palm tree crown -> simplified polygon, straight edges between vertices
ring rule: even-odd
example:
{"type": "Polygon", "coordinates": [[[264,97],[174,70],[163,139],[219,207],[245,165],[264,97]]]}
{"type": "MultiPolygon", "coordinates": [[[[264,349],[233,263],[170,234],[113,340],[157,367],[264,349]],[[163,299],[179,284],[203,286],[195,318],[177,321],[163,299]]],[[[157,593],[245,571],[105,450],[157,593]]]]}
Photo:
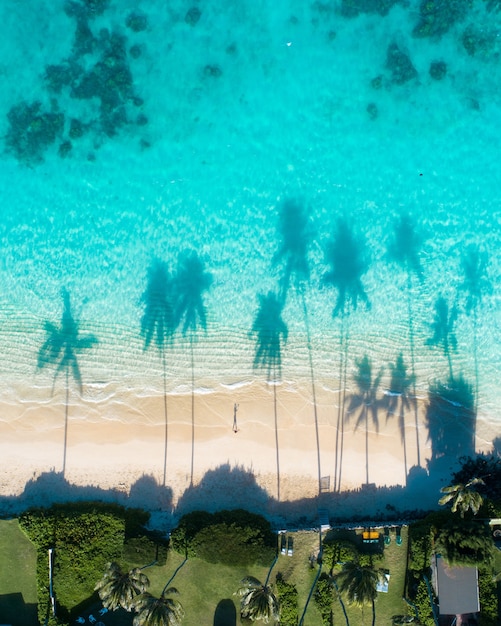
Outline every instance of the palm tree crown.
{"type": "Polygon", "coordinates": [[[59,326],[49,322],[45,322],[46,339],[39,351],[37,364],[40,369],[49,364],[56,366],[55,379],[60,372],[65,371],[68,375],[70,371],[81,392],[82,387],[80,371],[77,358],[77,354],[81,351],[93,347],[97,342],[97,338],[93,335],[79,336],[79,327],[78,322],[74,320],[71,310],[70,293],[64,288],[62,292],[64,307],[61,322],[59,326]]]}
{"type": "Polygon", "coordinates": [[[482,505],[483,501],[482,495],[473,488],[477,485],[485,485],[484,481],[480,478],[473,478],[465,484],[460,483],[455,485],[443,487],[440,492],[444,494],[439,501],[439,505],[451,504],[451,511],[454,513],[459,511],[462,518],[470,509],[475,516],[482,505]]]}
{"type": "Polygon", "coordinates": [[[102,579],[96,584],[95,589],[98,592],[104,607],[110,610],[115,610],[121,607],[128,611],[133,609],[135,600],[138,595],[145,592],[149,585],[149,579],[139,568],[135,568],[127,572],[123,572],[120,567],[116,562],[108,563],[108,565],[102,579]]]}
{"type": "Polygon", "coordinates": [[[134,607],[137,613],[133,621],[133,626],[180,626],[184,615],[184,610],[180,602],[176,599],[168,596],[179,595],[178,589],[171,587],[163,590],[159,599],[148,593],[144,593],[139,596],[136,601],[134,607]]]}
{"type": "Polygon", "coordinates": [[[376,587],[381,577],[381,573],[370,566],[363,566],[355,562],[348,562],[343,565],[343,569],[334,577],[339,590],[345,596],[348,603],[361,607],[366,604],[370,604],[376,599],[377,595],[376,587]]]}
{"type": "Polygon", "coordinates": [[[255,621],[259,620],[269,624],[270,620],[274,623],[279,621],[280,609],[278,600],[270,587],[267,583],[263,585],[259,580],[251,576],[242,579],[242,586],[237,592],[241,597],[241,616],[255,621]]]}

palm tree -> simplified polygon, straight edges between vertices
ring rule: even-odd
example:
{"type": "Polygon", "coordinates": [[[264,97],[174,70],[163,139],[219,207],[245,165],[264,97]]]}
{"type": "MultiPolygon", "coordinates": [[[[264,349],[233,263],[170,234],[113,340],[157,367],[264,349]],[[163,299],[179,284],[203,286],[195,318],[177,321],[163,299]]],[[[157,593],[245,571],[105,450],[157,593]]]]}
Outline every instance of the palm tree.
{"type": "Polygon", "coordinates": [[[361,360],[357,361],[358,370],[354,378],[356,384],[358,388],[358,393],[353,394],[348,411],[348,415],[355,411],[360,410],[359,415],[355,427],[356,430],[362,423],[365,428],[366,468],[366,484],[369,484],[369,463],[368,444],[369,422],[369,414],[371,417],[377,433],[379,428],[378,410],[379,402],[377,398],[377,394],[383,371],[382,367],[372,381],[372,365],[370,360],[366,354],[361,360]]]}
{"type": "Polygon", "coordinates": [[[267,624],[271,619],[273,624],[279,620],[280,614],[280,609],[279,602],[270,585],[268,584],[271,572],[278,558],[278,554],[270,568],[264,584],[254,577],[250,576],[244,578],[241,582],[242,586],[237,592],[241,599],[241,616],[255,621],[260,620],[267,624]]]}
{"type": "Polygon", "coordinates": [[[415,380],[413,375],[408,376],[406,366],[401,352],[398,356],[395,364],[390,364],[391,375],[390,388],[386,397],[385,402],[387,409],[387,421],[390,416],[398,414],[398,423],[404,454],[404,463],[405,479],[407,482],[407,452],[405,428],[405,412],[410,409],[411,403],[415,405],[416,401],[415,396],[410,395],[411,390],[414,388],[415,380]]]}
{"type": "Polygon", "coordinates": [[[277,383],[281,376],[281,356],[282,344],[287,341],[288,333],[287,327],[281,316],[283,304],[273,292],[269,292],[267,296],[259,295],[259,308],[251,330],[251,335],[255,335],[256,343],[256,349],[254,361],[254,368],[261,367],[266,368],[268,380],[273,385],[274,401],[274,416],[277,470],[277,499],[280,500],[280,475],[278,429],[277,401],[276,392],[277,383]]]}
{"type": "Polygon", "coordinates": [[[340,316],[341,320],[340,347],[339,390],[340,401],[338,410],[336,435],[335,454],[334,491],[341,491],[341,485],[344,439],[344,417],[346,394],[346,379],[349,335],[349,331],[346,321],[351,310],[356,310],[359,302],[364,303],[370,309],[370,304],[362,283],[362,276],[367,270],[367,264],[363,251],[363,242],[358,240],[354,235],[348,224],[344,219],[339,219],[337,226],[337,231],[327,250],[327,260],[332,269],[323,276],[323,282],[328,286],[333,286],[338,292],[336,304],[333,310],[333,318],[340,316]]]}
{"type": "Polygon", "coordinates": [[[180,626],[181,622],[184,617],[184,610],[180,602],[175,598],[169,597],[180,594],[176,588],[165,586],[159,598],[157,598],[148,593],[144,593],[137,597],[134,606],[136,613],[133,622],[133,626],[180,626]]]}
{"type": "Polygon", "coordinates": [[[459,483],[459,484],[443,487],[440,492],[444,494],[439,501],[439,505],[451,504],[451,511],[455,514],[458,510],[462,519],[467,511],[471,511],[475,516],[484,502],[481,495],[474,487],[477,485],[485,485],[485,482],[480,478],[473,478],[465,484],[459,483]]]}
{"type": "Polygon", "coordinates": [[[164,411],[165,432],[164,441],[163,486],[166,482],[168,434],[168,416],[166,370],[166,350],[172,343],[176,326],[174,313],[173,294],[173,283],[166,264],[156,260],[148,270],[148,281],[146,289],[142,297],[142,301],[145,307],[143,316],[141,320],[141,334],[144,338],[144,349],[148,349],[153,341],[157,346],[162,361],[163,371],[164,411]]]}
{"type": "Polygon", "coordinates": [[[191,462],[190,485],[193,485],[194,465],[195,421],[194,399],[195,387],[194,364],[194,356],[193,347],[199,325],[206,331],[206,310],[203,298],[204,292],[208,290],[212,283],[212,275],[205,271],[203,263],[195,251],[188,251],[180,258],[176,281],[177,305],[176,318],[182,325],[182,335],[189,335],[191,357],[192,387],[192,447],[191,462]]]}
{"type": "Polygon", "coordinates": [[[95,589],[98,593],[104,607],[110,610],[114,610],[122,608],[130,612],[134,607],[134,603],[138,595],[145,592],[149,585],[149,580],[147,576],[143,574],[140,568],[134,568],[127,572],[123,572],[120,567],[116,562],[108,563],[102,579],[96,584],[95,589]]]}
{"type": "MultiPolygon", "coordinates": [[[[415,274],[420,282],[423,280],[423,273],[421,263],[419,257],[419,249],[422,243],[422,238],[416,231],[414,223],[409,214],[403,214],[395,226],[394,231],[394,239],[389,248],[390,257],[407,271],[407,283],[409,334],[411,364],[412,388],[412,393],[415,399],[416,393],[415,353],[414,346],[412,295],[413,290],[412,279],[415,274]]],[[[420,466],[420,450],[418,408],[416,402],[414,408],[415,427],[416,433],[417,466],[420,466]]]]}
{"type": "Polygon", "coordinates": [[[352,562],[348,562],[343,565],[342,571],[333,576],[340,593],[346,597],[348,604],[355,605],[362,608],[362,617],[364,605],[371,604],[373,616],[372,623],[374,626],[376,614],[375,611],[375,602],[377,595],[377,585],[384,575],[381,570],[376,570],[371,566],[363,566],[358,563],[352,562]]]}
{"type": "Polygon", "coordinates": [[[64,288],[62,292],[64,307],[60,325],[58,326],[48,321],[45,322],[46,339],[39,351],[37,365],[39,370],[49,365],[56,366],[52,391],[53,391],[56,379],[59,373],[64,372],[66,380],[66,391],[63,458],[62,473],[64,477],[66,466],[69,397],[69,379],[70,371],[82,394],[82,381],[77,356],[80,351],[93,347],[97,342],[97,338],[93,335],[79,336],[79,323],[74,320],[71,310],[70,293],[64,288]]]}
{"type": "Polygon", "coordinates": [[[451,353],[451,348],[455,349],[457,345],[457,341],[454,332],[454,327],[457,317],[457,310],[455,306],[450,310],[447,302],[444,297],[440,296],[435,303],[435,315],[434,320],[431,326],[433,331],[433,336],[427,340],[427,345],[441,345],[444,353],[448,360],[450,380],[453,380],[451,353]]]}

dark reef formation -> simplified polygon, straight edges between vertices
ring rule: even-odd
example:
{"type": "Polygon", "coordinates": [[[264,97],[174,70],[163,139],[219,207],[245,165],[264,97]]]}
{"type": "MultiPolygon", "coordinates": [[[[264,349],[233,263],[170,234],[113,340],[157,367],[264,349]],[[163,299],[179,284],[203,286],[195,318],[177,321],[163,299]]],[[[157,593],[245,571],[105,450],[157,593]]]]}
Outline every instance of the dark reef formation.
{"type": "Polygon", "coordinates": [[[398,85],[403,84],[417,77],[417,71],[413,65],[409,55],[401,50],[396,43],[393,43],[388,46],[387,53],[386,67],[391,71],[391,82],[398,85]]]}
{"type": "Polygon", "coordinates": [[[417,37],[439,37],[449,31],[455,23],[464,20],[471,5],[471,0],[422,0],[419,9],[419,20],[413,31],[413,35],[417,37]]]}
{"type": "MultiPolygon", "coordinates": [[[[71,155],[76,142],[88,135],[92,149],[97,149],[105,137],[114,137],[125,125],[134,123],[143,129],[149,121],[142,111],[138,114],[135,108],[143,106],[144,101],[134,91],[133,76],[128,59],[133,61],[141,56],[143,46],[135,41],[130,45],[127,37],[123,33],[102,28],[97,34],[93,29],[95,17],[103,14],[110,0],[70,0],[64,7],[65,13],[74,23],[74,36],[70,56],[60,62],[47,65],[42,78],[50,103],[48,108],[38,101],[32,102],[24,101],[13,104],[7,116],[9,125],[5,141],[6,150],[12,153],[19,161],[31,165],[41,162],[46,151],[54,144],[58,143],[57,152],[60,157],[65,158],[71,155]],[[83,115],[81,106],[75,107],[79,112],[78,117],[72,114],[72,100],[88,101],[83,115]]],[[[125,25],[131,32],[132,38],[148,28],[147,16],[134,11],[125,18],[125,25]]]]}

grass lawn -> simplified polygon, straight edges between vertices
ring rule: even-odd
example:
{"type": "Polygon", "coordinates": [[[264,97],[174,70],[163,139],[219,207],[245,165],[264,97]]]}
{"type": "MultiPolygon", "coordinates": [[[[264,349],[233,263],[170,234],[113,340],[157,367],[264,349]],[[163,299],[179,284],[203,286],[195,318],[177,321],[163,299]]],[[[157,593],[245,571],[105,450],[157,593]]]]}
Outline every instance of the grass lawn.
{"type": "Polygon", "coordinates": [[[20,529],[17,519],[0,521],[0,622],[11,624],[15,626],[34,626],[38,625],[37,610],[36,564],[36,549],[20,529]]]}
{"type": "MultiPolygon", "coordinates": [[[[180,591],[179,599],[184,607],[186,616],[184,624],[212,624],[219,625],[233,624],[238,625],[242,624],[239,613],[239,597],[234,595],[240,585],[240,581],[250,574],[264,583],[268,572],[267,567],[231,567],[218,564],[211,564],[196,558],[188,559],[183,565],[184,557],[170,550],[166,565],[161,567],[153,566],[144,570],[151,582],[150,592],[156,595],[160,594],[164,586],[175,572],[179,568],[170,585],[175,587],[180,591]],[[216,615],[231,615],[235,616],[236,621],[215,620],[216,615]]],[[[294,533],[294,552],[292,556],[280,556],[272,572],[270,581],[274,582],[277,573],[282,573],[284,579],[295,584],[299,593],[299,616],[303,610],[317,571],[310,568],[308,559],[312,551],[318,547],[318,534],[310,532],[294,533]]],[[[317,626],[322,622],[312,599],[304,622],[304,626],[317,626]]],[[[127,563],[128,568],[139,564],[127,563]]]]}
{"type": "MultiPolygon", "coordinates": [[[[376,567],[389,570],[390,578],[388,589],[388,593],[378,593],[376,604],[376,626],[387,626],[392,623],[392,616],[407,614],[407,606],[403,599],[407,559],[408,535],[408,527],[402,527],[401,533],[402,545],[397,545],[394,531],[390,532],[391,544],[385,546],[383,560],[376,563],[376,567]]],[[[372,609],[370,605],[366,606],[363,611],[356,607],[350,607],[345,603],[348,616],[351,624],[372,624],[372,609]]],[[[339,602],[335,600],[334,607],[334,624],[345,624],[344,617],[339,602]]]]}

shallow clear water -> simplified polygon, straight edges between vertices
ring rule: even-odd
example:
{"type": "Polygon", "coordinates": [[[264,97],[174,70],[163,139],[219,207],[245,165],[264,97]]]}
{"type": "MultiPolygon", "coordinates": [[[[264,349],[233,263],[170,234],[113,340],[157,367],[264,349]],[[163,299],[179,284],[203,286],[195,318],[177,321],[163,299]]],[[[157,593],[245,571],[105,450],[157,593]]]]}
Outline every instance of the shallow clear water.
{"type": "MultiPolygon", "coordinates": [[[[278,291],[285,264],[277,256],[296,236],[309,268],[309,276],[293,274],[281,315],[289,335],[280,355],[282,377],[294,388],[310,376],[302,291],[308,316],[314,373],[318,383],[333,389],[339,388],[340,338],[347,336],[347,388],[352,389],[359,360],[367,354],[375,371],[385,368],[379,391],[391,390],[390,365],[402,352],[408,371],[415,370],[417,394],[425,396],[432,380],[449,378],[447,350],[429,344],[437,299],[443,296],[450,310],[458,308],[448,350],[454,376],[463,375],[478,390],[478,410],[496,423],[500,365],[501,176],[499,166],[499,130],[501,122],[500,13],[488,13],[480,0],[440,38],[413,38],[420,3],[394,6],[387,15],[369,14],[347,17],[340,12],[341,3],[275,2],[199,2],[200,18],[193,26],[186,22],[188,2],[110,2],[101,15],[81,17],[83,1],[64,11],[65,3],[5,0],[0,9],[5,35],[1,44],[0,133],[4,138],[1,173],[0,366],[7,401],[25,398],[27,382],[34,396],[46,397],[55,369],[37,370],[37,354],[44,340],[44,320],[57,323],[63,312],[62,288],[69,290],[73,315],[83,335],[93,333],[100,343],[79,355],[81,381],[98,396],[130,389],[143,393],[162,389],[162,363],[155,349],[145,350],[140,330],[148,268],[159,258],[176,274],[179,258],[188,250],[195,251],[213,282],[202,295],[207,315],[205,333],[198,322],[194,352],[197,386],[201,391],[245,383],[267,373],[253,368],[257,336],[249,335],[257,315],[260,295],[278,291]],[[132,81],[122,102],[127,121],[110,137],[102,120],[102,97],[77,97],[75,85],[102,60],[113,32],[124,36],[122,65],[129,68],[132,81]],[[41,110],[65,113],[63,132],[31,159],[8,149],[9,110],[21,101],[42,103],[41,110]],[[395,227],[409,216],[407,235],[415,233],[415,263],[422,269],[421,278],[395,261],[395,227]],[[340,249],[352,235],[354,247],[346,246],[346,259],[360,258],[359,274],[342,273],[331,285],[325,282],[333,240],[340,249]],[[74,83],[52,92],[44,78],[47,66],[71,58],[79,67],[74,83]],[[417,76],[397,85],[387,64],[387,47],[394,42],[410,58],[417,76]],[[464,259],[477,253],[483,282],[474,279],[470,291],[464,289],[464,259]],[[295,203],[308,222],[304,232],[280,214],[295,203]],[[74,52],[76,25],[86,24],[89,52],[74,52]],[[430,62],[445,61],[448,71],[440,81],[430,77],[430,62]],[[145,30],[134,31],[126,22],[134,10],[146,18],[145,30]],[[351,306],[350,294],[357,283],[370,305],[351,306]],[[347,288],[346,306],[333,319],[340,283],[347,288]],[[89,126],[81,137],[70,137],[70,118],[89,126]],[[465,32],[476,35],[477,48],[472,56],[465,48],[465,32]],[[67,157],[57,153],[60,144],[70,139],[72,146],[67,157]],[[466,313],[468,295],[474,293],[476,306],[466,313]],[[341,219],[346,225],[346,234],[336,241],[341,219]]],[[[189,335],[178,329],[168,356],[168,390],[184,392],[191,388],[189,335]]],[[[410,239],[399,247],[400,258],[412,249],[410,239]]]]}

